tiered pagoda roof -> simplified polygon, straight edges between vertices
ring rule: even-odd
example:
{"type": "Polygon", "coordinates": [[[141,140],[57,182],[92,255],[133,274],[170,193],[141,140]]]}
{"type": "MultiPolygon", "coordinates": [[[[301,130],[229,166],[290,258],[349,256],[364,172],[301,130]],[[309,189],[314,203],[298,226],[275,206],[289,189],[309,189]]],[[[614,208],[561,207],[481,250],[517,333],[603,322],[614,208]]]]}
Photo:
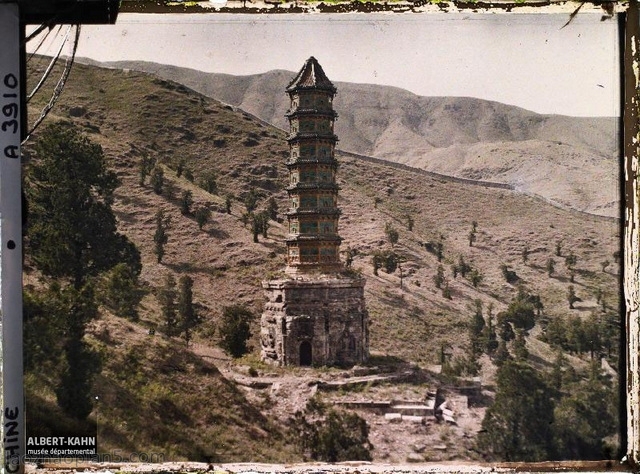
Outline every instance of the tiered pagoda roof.
{"type": "Polygon", "coordinates": [[[328,79],[318,61],[312,56],[306,62],[299,72],[286,88],[287,93],[300,89],[314,89],[327,90],[335,93],[337,90],[331,81],[328,79]]]}

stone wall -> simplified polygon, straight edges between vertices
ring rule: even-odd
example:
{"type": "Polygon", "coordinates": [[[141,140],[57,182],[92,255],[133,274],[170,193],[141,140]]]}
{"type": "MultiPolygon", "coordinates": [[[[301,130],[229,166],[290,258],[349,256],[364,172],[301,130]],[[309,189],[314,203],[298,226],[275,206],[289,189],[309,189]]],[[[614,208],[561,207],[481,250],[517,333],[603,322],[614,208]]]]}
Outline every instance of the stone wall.
{"type": "Polygon", "coordinates": [[[352,365],[364,362],[368,359],[368,316],[365,305],[364,292],[365,279],[335,278],[336,279],[292,280],[276,280],[262,283],[268,301],[262,314],[261,333],[262,357],[265,361],[279,365],[352,365]]]}

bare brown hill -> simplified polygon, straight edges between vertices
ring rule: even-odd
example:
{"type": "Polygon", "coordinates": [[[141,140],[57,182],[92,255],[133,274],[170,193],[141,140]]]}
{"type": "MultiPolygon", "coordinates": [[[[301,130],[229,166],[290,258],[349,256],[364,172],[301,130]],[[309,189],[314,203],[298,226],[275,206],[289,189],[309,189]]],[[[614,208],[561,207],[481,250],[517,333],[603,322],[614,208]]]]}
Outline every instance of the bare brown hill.
{"type": "MultiPolygon", "coordinates": [[[[284,266],[284,224],[271,220],[268,236],[255,243],[241,216],[246,212],[241,199],[253,188],[259,193],[261,207],[273,195],[278,201],[280,218],[288,207],[285,191],[287,145],[283,131],[179,84],[142,73],[78,65],[72,72],[63,95],[49,120],[68,120],[84,131],[92,141],[100,143],[122,183],[114,203],[119,228],[140,248],[143,265],[141,279],[148,293],[140,306],[140,321],[130,323],[105,311],[89,332],[91,340],[104,356],[105,370],[95,386],[106,401],[93,411],[106,447],[124,446],[128,453],[160,448],[176,457],[204,460],[290,460],[293,454],[283,438],[283,427],[270,415],[280,402],[277,397],[249,395],[220,373],[238,367],[217,351],[217,329],[223,306],[242,304],[259,316],[264,301],[260,281],[278,275],[284,266]],[[203,320],[193,347],[185,348],[183,341],[148,332],[161,326],[158,292],[167,274],[192,276],[194,299],[203,320]],[[139,182],[139,165],[143,157],[154,157],[165,170],[167,185],[161,195],[139,182]],[[158,264],[153,253],[154,214],[161,208],[172,218],[165,258],[158,264]],[[185,189],[193,192],[195,206],[209,206],[215,213],[201,231],[192,216],[180,213],[178,198],[185,189]],[[213,171],[217,177],[218,193],[209,193],[200,187],[201,179],[213,171]],[[193,181],[174,172],[180,162],[193,174],[193,181]],[[233,194],[231,214],[224,213],[224,195],[233,194]]],[[[585,316],[599,308],[596,294],[603,293],[610,312],[617,308],[619,267],[612,257],[619,245],[618,224],[612,220],[559,209],[536,198],[508,190],[466,185],[423,175],[411,170],[341,155],[340,181],[341,231],[346,246],[357,251],[353,266],[367,278],[366,294],[371,323],[372,365],[386,359],[415,363],[424,368],[438,363],[442,347],[455,356],[467,347],[467,325],[475,299],[494,306],[494,314],[505,308],[518,289],[505,281],[500,267],[507,264],[529,290],[540,295],[544,304],[543,320],[569,314],[585,316]],[[372,274],[371,256],[375,250],[391,250],[384,231],[387,223],[399,229],[400,238],[393,250],[406,259],[400,272],[372,274]],[[575,289],[581,299],[571,311],[566,303],[570,272],[561,262],[570,251],[577,256],[575,289]],[[452,276],[451,267],[462,257],[483,276],[475,288],[468,279],[452,276]],[[435,287],[433,278],[439,264],[444,266],[451,298],[435,287]],[[442,263],[424,245],[441,240],[445,248],[442,263]],[[477,221],[477,239],[471,247],[467,237],[473,221],[477,221]],[[556,259],[556,271],[550,277],[545,266],[550,258],[556,259]],[[562,248],[562,257],[555,256],[558,242],[562,248]],[[529,250],[527,262],[521,258],[524,248],[529,250]],[[604,272],[601,267],[604,260],[611,261],[604,272]],[[408,217],[415,223],[409,231],[408,217]]],[[[536,366],[547,367],[556,355],[533,331],[526,340],[536,366]]],[[[253,321],[252,355],[242,361],[256,367],[260,375],[285,376],[289,374],[256,363],[259,330],[253,321]]],[[[53,394],[45,376],[32,379],[29,398],[53,404],[53,394]]],[[[451,434],[451,455],[465,460],[473,430],[451,434]]],[[[483,362],[483,383],[492,383],[492,365],[488,358],[483,362]]],[[[45,66],[33,60],[30,64],[34,77],[42,73],[45,66]]],[[[312,380],[325,373],[310,368],[304,373],[312,380]]],[[[47,98],[39,98],[29,104],[36,112],[47,98]]],[[[37,285],[37,273],[32,271],[26,277],[37,285]]],[[[40,416],[60,416],[53,408],[40,416]]]]}
{"type": "MultiPolygon", "coordinates": [[[[523,192],[538,195],[552,203],[599,215],[619,216],[617,185],[619,161],[618,157],[617,118],[582,118],[554,115],[542,115],[520,108],[486,100],[464,97],[423,97],[395,87],[337,82],[339,93],[334,104],[341,112],[336,127],[341,149],[359,154],[381,158],[448,175],[510,184],[523,192]]],[[[280,70],[249,76],[236,76],[208,73],[179,67],[142,62],[114,62],[108,66],[151,72],[160,77],[178,82],[206,95],[237,107],[281,128],[286,128],[284,115],[288,106],[283,88],[295,73],[280,70]]]]}

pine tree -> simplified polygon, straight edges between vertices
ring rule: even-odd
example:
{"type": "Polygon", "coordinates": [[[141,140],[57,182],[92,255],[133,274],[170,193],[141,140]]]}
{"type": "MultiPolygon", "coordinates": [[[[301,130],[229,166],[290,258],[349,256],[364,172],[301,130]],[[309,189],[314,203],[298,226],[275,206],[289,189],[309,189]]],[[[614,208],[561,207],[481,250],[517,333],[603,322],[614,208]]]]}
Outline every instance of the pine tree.
{"type": "Polygon", "coordinates": [[[399,234],[397,230],[389,223],[385,223],[385,234],[388,240],[392,247],[398,242],[399,238],[399,234]]]}
{"type": "Polygon", "coordinates": [[[159,166],[155,166],[152,171],[151,174],[150,182],[153,190],[156,194],[161,195],[163,191],[164,183],[165,185],[164,178],[164,172],[163,168],[159,166]]]}
{"type": "Polygon", "coordinates": [[[372,461],[371,452],[373,448],[368,438],[369,430],[367,422],[357,414],[328,407],[324,404],[311,399],[304,411],[297,411],[289,422],[290,437],[304,456],[309,456],[312,460],[328,462],[353,461],[372,461]]]}
{"type": "Polygon", "coordinates": [[[519,362],[523,362],[528,359],[529,353],[526,347],[526,343],[525,334],[524,330],[518,329],[516,332],[516,336],[513,342],[513,347],[512,347],[515,358],[515,360],[519,362]]]}
{"type": "Polygon", "coordinates": [[[555,263],[554,259],[550,258],[547,261],[546,268],[548,276],[551,277],[554,272],[555,268],[555,263]]]}
{"type": "Polygon", "coordinates": [[[599,361],[594,361],[590,367],[588,379],[579,379],[567,386],[567,393],[556,406],[554,412],[554,441],[558,450],[557,457],[561,459],[577,459],[581,460],[610,459],[613,454],[610,447],[606,444],[605,439],[618,433],[618,415],[617,411],[618,399],[618,391],[612,387],[611,382],[601,374],[599,361]]]}
{"type": "Polygon", "coordinates": [[[519,289],[518,294],[510,303],[506,311],[505,312],[506,320],[512,323],[517,328],[521,328],[528,331],[534,327],[535,323],[536,300],[534,296],[526,292],[522,285],[519,289]]]}
{"type": "Polygon", "coordinates": [[[355,254],[356,256],[356,251],[350,247],[347,247],[346,251],[345,252],[345,267],[347,268],[351,268],[352,266],[353,261],[355,254]]]}
{"type": "Polygon", "coordinates": [[[244,203],[247,211],[247,213],[253,213],[257,206],[258,199],[258,195],[254,188],[251,188],[249,192],[247,194],[244,199],[244,203]]]}
{"type": "Polygon", "coordinates": [[[451,300],[452,298],[450,287],[449,288],[449,284],[446,280],[442,289],[442,296],[447,299],[451,300]]]}
{"type": "Polygon", "coordinates": [[[498,344],[494,357],[494,362],[496,366],[501,367],[506,361],[511,359],[511,357],[507,347],[506,341],[503,339],[501,339],[498,344]]]}
{"type": "Polygon", "coordinates": [[[543,340],[552,346],[559,348],[567,348],[567,330],[564,319],[560,316],[557,316],[549,321],[545,330],[543,340]]]}
{"type": "Polygon", "coordinates": [[[191,215],[191,207],[193,203],[193,196],[192,191],[186,190],[182,192],[180,202],[180,210],[182,215],[191,215]]]}
{"type": "Polygon", "coordinates": [[[444,245],[441,239],[440,241],[436,243],[436,254],[438,262],[441,262],[444,256],[444,245]]]}
{"type": "Polygon", "coordinates": [[[481,338],[483,345],[483,349],[487,354],[492,355],[496,350],[498,346],[498,341],[496,332],[495,328],[493,324],[493,319],[489,310],[487,312],[487,321],[482,331],[481,338]]]}
{"type": "Polygon", "coordinates": [[[63,313],[64,335],[63,352],[65,356],[59,381],[57,382],[55,390],[58,405],[68,414],[79,420],[85,420],[93,408],[93,399],[91,391],[94,378],[101,370],[101,362],[99,356],[84,339],[87,323],[97,317],[97,307],[91,285],[87,284],[79,291],[72,287],[68,287],[60,291],[59,298],[63,313]]]}
{"type": "Polygon", "coordinates": [[[159,209],[156,214],[155,221],[156,219],[156,229],[154,235],[154,245],[155,243],[154,252],[157,257],[157,262],[160,264],[164,255],[164,247],[168,240],[168,236],[167,231],[170,225],[170,218],[164,216],[164,213],[162,209],[159,209]]]}
{"type": "Polygon", "coordinates": [[[434,281],[436,288],[440,289],[445,281],[444,270],[445,269],[441,266],[443,265],[438,265],[437,269],[436,274],[434,277],[434,281]]]}
{"type": "Polygon", "coordinates": [[[583,326],[585,334],[585,339],[586,345],[585,350],[589,351],[592,361],[595,357],[596,353],[600,352],[602,345],[602,337],[601,330],[602,326],[599,315],[594,311],[592,311],[586,321],[584,321],[583,326]]]}
{"type": "Polygon", "coordinates": [[[185,168],[186,164],[186,160],[183,158],[181,159],[180,159],[176,167],[176,175],[179,179],[180,178],[185,168]]]}
{"type": "Polygon", "coordinates": [[[460,255],[458,261],[457,268],[459,273],[461,274],[463,278],[467,276],[467,275],[472,269],[472,267],[467,263],[462,255],[460,255]]]}
{"type": "Polygon", "coordinates": [[[476,241],[476,232],[473,230],[471,230],[468,235],[469,246],[472,247],[474,242],[476,241]]]}
{"type": "Polygon", "coordinates": [[[251,229],[253,236],[253,242],[258,243],[259,241],[258,236],[262,233],[263,220],[260,214],[251,214],[250,218],[251,220],[251,229]]]}
{"type": "Polygon", "coordinates": [[[373,269],[373,274],[378,277],[378,271],[382,265],[381,260],[379,253],[380,252],[375,252],[373,255],[371,260],[373,269]]]}
{"type": "Polygon", "coordinates": [[[551,371],[549,374],[549,386],[554,389],[558,392],[562,389],[563,383],[563,373],[566,363],[566,359],[562,350],[558,349],[556,352],[556,357],[554,360],[551,371]]]}
{"type": "Polygon", "coordinates": [[[140,161],[139,166],[139,174],[140,178],[139,183],[142,187],[145,185],[146,178],[151,172],[155,164],[155,160],[147,156],[143,156],[140,161]]]}
{"type": "Polygon", "coordinates": [[[406,216],[407,226],[407,230],[409,231],[413,231],[414,224],[414,220],[411,216],[407,214],[406,216]]]}
{"type": "Polygon", "coordinates": [[[261,233],[263,238],[267,238],[268,234],[268,230],[270,226],[269,221],[269,216],[268,211],[264,211],[259,214],[260,221],[260,227],[261,233]]]}
{"type": "Polygon", "coordinates": [[[478,437],[478,447],[490,457],[506,461],[540,461],[553,459],[554,453],[553,438],[554,406],[549,388],[535,370],[527,364],[507,360],[502,364],[497,373],[496,394],[494,402],[486,411],[482,424],[482,431],[478,437]]]}
{"type": "Polygon", "coordinates": [[[211,194],[217,194],[217,181],[215,172],[210,171],[205,173],[200,182],[202,188],[206,191],[211,194]]]}
{"type": "Polygon", "coordinates": [[[178,335],[179,331],[176,300],[177,296],[176,287],[176,282],[172,274],[170,272],[166,277],[164,285],[159,294],[159,302],[161,307],[162,321],[162,331],[168,336],[173,336],[178,335]]]}
{"type": "Polygon", "coordinates": [[[228,194],[228,195],[225,196],[225,209],[227,214],[231,214],[232,200],[232,196],[228,194]]]}
{"type": "Polygon", "coordinates": [[[567,298],[569,305],[569,309],[574,309],[574,303],[579,300],[576,295],[575,290],[573,285],[569,285],[568,289],[567,298]]]}
{"type": "Polygon", "coordinates": [[[513,340],[515,334],[511,325],[508,314],[505,312],[500,312],[497,316],[498,336],[499,334],[500,339],[506,342],[513,340]]]}
{"type": "Polygon", "coordinates": [[[469,325],[469,333],[470,339],[471,353],[475,359],[483,352],[483,345],[482,335],[485,325],[485,321],[482,312],[482,301],[477,298],[474,302],[474,310],[469,325]]]}
{"type": "Polygon", "coordinates": [[[211,212],[209,208],[207,207],[199,207],[195,212],[195,218],[197,223],[200,230],[202,230],[203,226],[208,222],[211,216],[211,212]]]}
{"type": "Polygon", "coordinates": [[[138,313],[137,308],[139,303],[142,298],[142,293],[139,288],[138,275],[127,263],[119,263],[107,273],[103,286],[103,299],[107,306],[119,316],[134,320],[138,320],[138,313]]]}
{"type": "Polygon", "coordinates": [[[129,263],[135,273],[139,273],[141,268],[139,252],[127,238],[117,232],[115,216],[111,208],[114,199],[113,194],[119,183],[115,172],[108,170],[101,147],[91,142],[69,125],[55,124],[45,128],[35,145],[36,158],[27,168],[25,187],[29,203],[28,241],[26,247],[36,267],[47,276],[66,279],[79,291],[86,282],[121,262],[129,263]]]}
{"type": "Polygon", "coordinates": [[[569,270],[570,274],[570,282],[574,283],[575,271],[575,266],[577,263],[577,257],[572,253],[569,254],[569,255],[565,257],[565,265],[568,270],[569,270]]]}
{"type": "Polygon", "coordinates": [[[278,205],[274,197],[272,195],[267,202],[267,210],[269,219],[274,220],[272,221],[277,221],[278,215],[278,205]]]}
{"type": "Polygon", "coordinates": [[[85,419],[92,409],[91,386],[93,378],[100,370],[99,358],[83,339],[87,324],[97,316],[97,305],[93,285],[95,279],[121,262],[126,264],[136,278],[141,269],[140,253],[127,238],[117,232],[115,216],[111,208],[114,191],[119,183],[115,173],[107,169],[102,149],[67,124],[58,123],[45,127],[34,146],[35,158],[27,168],[25,187],[30,205],[30,215],[26,250],[35,266],[45,275],[54,278],[51,290],[59,304],[60,326],[64,328],[57,342],[63,346],[64,359],[60,381],[56,389],[57,402],[64,411],[79,419],[85,419]]]}
{"type": "Polygon", "coordinates": [[[483,278],[482,274],[476,269],[474,268],[469,275],[469,280],[474,288],[475,288],[479,285],[483,278]]]}
{"type": "Polygon", "coordinates": [[[187,346],[188,346],[192,338],[192,332],[199,322],[199,319],[193,304],[193,279],[187,275],[180,277],[179,284],[178,302],[177,306],[179,322],[179,327],[187,346]]]}

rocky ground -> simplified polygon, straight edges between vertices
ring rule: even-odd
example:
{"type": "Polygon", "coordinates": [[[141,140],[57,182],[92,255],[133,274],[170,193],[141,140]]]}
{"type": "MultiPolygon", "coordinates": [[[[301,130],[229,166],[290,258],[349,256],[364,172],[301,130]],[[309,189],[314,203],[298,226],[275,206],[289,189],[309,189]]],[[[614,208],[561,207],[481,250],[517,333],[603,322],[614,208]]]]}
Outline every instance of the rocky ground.
{"type": "Polygon", "coordinates": [[[480,454],[473,452],[473,442],[482,422],[487,403],[469,403],[469,397],[455,389],[444,387],[435,380],[439,366],[425,370],[413,365],[394,367],[355,367],[349,370],[331,369],[286,368],[258,369],[234,364],[217,348],[197,345],[193,350],[202,357],[216,362],[221,372],[227,379],[236,383],[243,391],[247,399],[265,415],[284,426],[296,411],[303,410],[310,399],[316,397],[329,404],[346,407],[355,412],[367,421],[370,429],[369,438],[374,447],[372,454],[374,460],[396,464],[447,461],[457,459],[480,459],[480,454]],[[429,412],[419,416],[396,417],[393,404],[436,402],[436,394],[438,405],[446,401],[446,409],[451,411],[453,420],[445,421],[429,412]],[[364,408],[353,404],[387,403],[393,403],[389,408],[364,408]]]}

